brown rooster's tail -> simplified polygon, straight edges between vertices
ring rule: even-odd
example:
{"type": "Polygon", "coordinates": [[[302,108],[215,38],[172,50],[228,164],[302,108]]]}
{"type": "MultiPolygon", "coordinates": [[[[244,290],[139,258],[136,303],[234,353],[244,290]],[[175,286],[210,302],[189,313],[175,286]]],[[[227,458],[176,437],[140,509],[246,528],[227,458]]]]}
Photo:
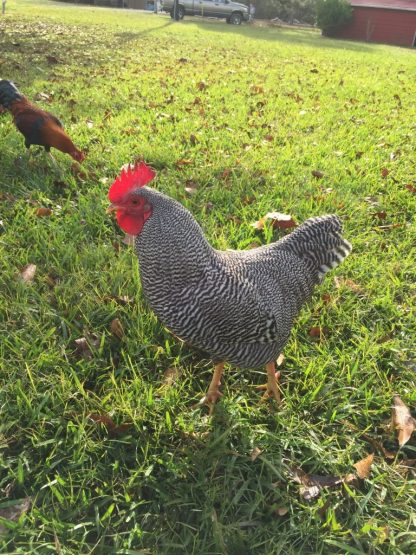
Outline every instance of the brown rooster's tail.
{"type": "Polygon", "coordinates": [[[7,109],[10,109],[11,105],[14,101],[24,99],[24,97],[17,88],[11,81],[5,80],[0,80],[0,105],[7,109]]]}
{"type": "Polygon", "coordinates": [[[290,251],[310,262],[311,266],[317,273],[317,276],[320,282],[326,273],[331,269],[336,267],[350,254],[352,247],[350,243],[342,237],[342,225],[338,217],[334,215],[327,215],[319,217],[310,218],[289,235],[279,242],[280,247],[290,251]]]}

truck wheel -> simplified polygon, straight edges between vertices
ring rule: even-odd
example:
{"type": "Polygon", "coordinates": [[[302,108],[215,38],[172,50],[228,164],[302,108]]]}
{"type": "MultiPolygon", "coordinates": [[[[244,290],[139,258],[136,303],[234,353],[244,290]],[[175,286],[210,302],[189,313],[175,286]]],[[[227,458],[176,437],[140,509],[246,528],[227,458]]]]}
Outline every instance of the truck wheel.
{"type": "MultiPolygon", "coordinates": [[[[180,5],[179,5],[177,9],[177,15],[179,20],[181,20],[184,18],[185,12],[184,7],[180,5]]],[[[170,17],[173,19],[175,19],[174,14],[174,10],[172,7],[172,9],[170,12],[170,17]]]]}
{"type": "Polygon", "coordinates": [[[242,17],[240,13],[236,12],[234,14],[233,12],[229,18],[230,25],[231,24],[236,25],[240,25],[242,21],[242,17]]]}

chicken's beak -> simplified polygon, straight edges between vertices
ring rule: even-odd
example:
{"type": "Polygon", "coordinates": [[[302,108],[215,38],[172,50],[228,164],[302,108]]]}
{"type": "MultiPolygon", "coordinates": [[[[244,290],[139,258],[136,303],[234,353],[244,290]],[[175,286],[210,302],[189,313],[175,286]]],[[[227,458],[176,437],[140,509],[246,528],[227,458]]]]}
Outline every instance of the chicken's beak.
{"type": "Polygon", "coordinates": [[[108,207],[106,212],[109,214],[118,210],[119,207],[118,206],[114,204],[110,204],[110,206],[108,207]]]}

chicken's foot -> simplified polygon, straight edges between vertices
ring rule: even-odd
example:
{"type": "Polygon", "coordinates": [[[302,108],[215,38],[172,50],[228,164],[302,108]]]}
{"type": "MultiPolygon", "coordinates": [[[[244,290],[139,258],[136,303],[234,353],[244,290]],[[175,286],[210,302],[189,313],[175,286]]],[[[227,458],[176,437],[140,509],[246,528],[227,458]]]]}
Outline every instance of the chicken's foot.
{"type": "Polygon", "coordinates": [[[258,385],[258,389],[264,389],[266,390],[263,396],[263,399],[267,399],[273,395],[279,405],[281,404],[281,394],[279,385],[280,371],[276,371],[276,366],[274,361],[266,364],[267,378],[267,384],[259,386],[258,385]]]}
{"type": "Polygon", "coordinates": [[[224,367],[224,363],[220,363],[215,365],[214,372],[213,376],[206,395],[201,399],[197,406],[207,405],[209,408],[209,415],[212,415],[213,410],[216,402],[223,394],[219,391],[219,387],[221,384],[221,379],[224,367]]]}

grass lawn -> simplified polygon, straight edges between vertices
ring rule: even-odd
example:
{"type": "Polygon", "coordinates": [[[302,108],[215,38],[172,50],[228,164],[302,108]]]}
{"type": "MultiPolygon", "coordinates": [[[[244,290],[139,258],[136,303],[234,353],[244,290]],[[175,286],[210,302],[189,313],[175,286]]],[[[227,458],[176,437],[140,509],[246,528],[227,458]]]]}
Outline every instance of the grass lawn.
{"type": "Polygon", "coordinates": [[[324,39],[316,31],[228,26],[221,22],[190,20],[173,24],[168,16],[30,0],[8,1],[6,16],[0,18],[0,78],[14,80],[29,98],[60,116],[75,143],[88,152],[83,175],[72,171],[70,157],[55,153],[64,174],[59,176],[42,154],[25,163],[23,139],[7,114],[0,115],[0,518],[0,553],[174,555],[412,554],[416,553],[416,512],[415,489],[416,434],[399,450],[396,432],[388,427],[395,392],[412,410],[416,408],[415,227],[416,151],[415,52],[406,49],[324,39]],[[214,247],[242,249],[272,241],[286,233],[267,224],[261,232],[249,225],[272,210],[289,214],[299,223],[311,216],[337,212],[355,251],[317,290],[312,303],[303,310],[286,348],[282,374],[283,406],[261,401],[255,386],[265,381],[264,369],[226,368],[222,398],[210,420],[205,409],[191,409],[209,385],[212,367],[200,354],[175,340],[148,310],[141,295],[137,260],[112,217],[106,213],[108,188],[122,165],[141,156],[159,172],[154,186],[184,203],[200,222],[214,247]],[[310,492],[295,481],[296,468],[325,477],[342,477],[354,472],[354,464],[371,453],[375,455],[369,478],[310,492]],[[24,282],[19,275],[27,264],[37,265],[32,282],[24,282]],[[114,334],[114,318],[120,322],[125,333],[114,334]],[[310,337],[312,328],[324,330],[323,337],[310,337]],[[28,498],[26,514],[15,504],[28,498]]]}

